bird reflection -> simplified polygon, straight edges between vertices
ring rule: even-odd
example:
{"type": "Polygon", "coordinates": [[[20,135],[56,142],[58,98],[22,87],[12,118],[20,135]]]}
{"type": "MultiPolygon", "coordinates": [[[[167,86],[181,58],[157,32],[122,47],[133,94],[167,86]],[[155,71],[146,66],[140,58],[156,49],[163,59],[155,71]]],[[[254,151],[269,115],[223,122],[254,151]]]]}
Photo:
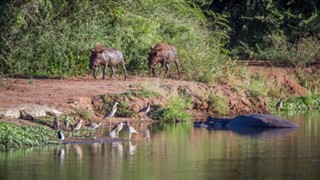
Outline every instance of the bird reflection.
{"type": "Polygon", "coordinates": [[[89,145],[90,149],[90,154],[93,155],[97,155],[100,151],[102,147],[100,143],[93,143],[89,145]]]}
{"type": "Polygon", "coordinates": [[[146,128],[144,132],[144,139],[148,141],[150,141],[150,132],[149,128],[146,128]]]}
{"type": "Polygon", "coordinates": [[[79,144],[74,144],[73,148],[74,147],[78,160],[79,159],[81,162],[83,154],[81,146],[77,145],[79,144]]]}
{"type": "Polygon", "coordinates": [[[114,151],[114,152],[121,153],[123,152],[123,146],[121,142],[112,142],[112,147],[114,151]]]}
{"type": "Polygon", "coordinates": [[[137,146],[130,141],[129,141],[127,153],[130,155],[134,155],[136,153],[137,147],[137,146]]]}
{"type": "Polygon", "coordinates": [[[60,166],[63,166],[65,158],[65,149],[60,147],[54,149],[54,154],[56,158],[58,155],[60,166]]]}

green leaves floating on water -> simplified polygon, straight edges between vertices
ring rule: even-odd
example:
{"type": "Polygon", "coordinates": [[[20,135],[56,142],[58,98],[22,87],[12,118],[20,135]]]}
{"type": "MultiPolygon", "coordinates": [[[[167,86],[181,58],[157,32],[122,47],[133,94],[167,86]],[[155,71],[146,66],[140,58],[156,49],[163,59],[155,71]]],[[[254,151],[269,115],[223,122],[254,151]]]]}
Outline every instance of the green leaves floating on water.
{"type": "MultiPolygon", "coordinates": [[[[320,94],[314,94],[308,93],[308,95],[307,96],[299,97],[295,97],[283,100],[283,107],[280,109],[283,111],[293,111],[291,110],[298,111],[319,110],[320,110],[320,94]]],[[[276,107],[277,100],[274,100],[270,102],[269,109],[274,110],[276,110],[275,105],[276,107]]]]}
{"type": "Polygon", "coordinates": [[[10,123],[5,123],[1,122],[0,125],[0,149],[26,147],[45,145],[52,144],[58,144],[59,142],[57,138],[56,139],[56,135],[55,131],[50,130],[43,127],[35,126],[21,126],[10,123]]]}

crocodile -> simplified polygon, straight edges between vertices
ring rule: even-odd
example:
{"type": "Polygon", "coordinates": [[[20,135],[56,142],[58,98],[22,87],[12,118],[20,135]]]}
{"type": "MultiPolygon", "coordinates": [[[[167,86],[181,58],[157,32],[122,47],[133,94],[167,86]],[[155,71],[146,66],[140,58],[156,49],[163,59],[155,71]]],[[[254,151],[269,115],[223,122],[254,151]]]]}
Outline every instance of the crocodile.
{"type": "Polygon", "coordinates": [[[38,104],[22,104],[20,105],[8,108],[0,108],[0,118],[15,118],[30,119],[34,119],[35,117],[39,117],[49,115],[47,114],[51,115],[58,116],[62,114],[62,112],[61,112],[56,109],[52,107],[47,106],[38,104]]]}

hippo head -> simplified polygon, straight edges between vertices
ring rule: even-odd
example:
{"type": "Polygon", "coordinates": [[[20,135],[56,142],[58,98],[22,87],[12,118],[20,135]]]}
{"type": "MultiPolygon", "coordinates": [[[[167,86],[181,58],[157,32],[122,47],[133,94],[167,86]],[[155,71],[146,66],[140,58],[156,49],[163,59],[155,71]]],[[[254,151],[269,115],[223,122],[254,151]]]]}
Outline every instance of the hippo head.
{"type": "Polygon", "coordinates": [[[161,51],[152,51],[148,53],[149,55],[148,60],[148,64],[149,68],[154,68],[157,63],[161,60],[162,56],[162,55],[161,51]]]}
{"type": "Polygon", "coordinates": [[[102,60],[102,55],[99,53],[92,51],[91,50],[90,63],[90,69],[94,69],[93,70],[100,65],[100,64],[102,60]]]}

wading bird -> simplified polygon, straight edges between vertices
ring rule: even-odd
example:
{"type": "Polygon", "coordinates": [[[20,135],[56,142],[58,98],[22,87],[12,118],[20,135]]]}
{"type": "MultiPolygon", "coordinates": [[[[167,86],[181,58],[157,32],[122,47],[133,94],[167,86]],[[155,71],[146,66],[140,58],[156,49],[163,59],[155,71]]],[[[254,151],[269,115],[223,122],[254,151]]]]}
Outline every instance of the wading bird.
{"type": "Polygon", "coordinates": [[[129,141],[131,139],[132,135],[132,134],[136,134],[137,135],[138,134],[136,130],[131,126],[130,126],[128,121],[125,121],[124,123],[127,131],[129,134],[129,141]]]}
{"type": "Polygon", "coordinates": [[[116,100],[116,103],[115,101],[111,109],[103,118],[103,119],[115,117],[114,116],[117,110],[117,105],[119,104],[116,100]]]}
{"type": "Polygon", "coordinates": [[[150,111],[151,107],[150,109],[151,103],[147,103],[147,106],[142,108],[142,109],[139,110],[137,114],[138,114],[139,118],[145,118],[150,111]]]}
{"type": "Polygon", "coordinates": [[[64,125],[66,130],[68,130],[70,123],[69,118],[67,115],[64,120],[64,125]]]}
{"type": "Polygon", "coordinates": [[[91,123],[90,123],[87,125],[86,126],[91,129],[93,130],[98,128],[103,124],[100,122],[97,123],[93,122],[91,123]]]}
{"type": "Polygon", "coordinates": [[[82,127],[83,121],[84,120],[80,120],[75,126],[73,130],[73,131],[78,130],[82,127]]]}
{"type": "Polygon", "coordinates": [[[283,104],[283,100],[282,97],[276,105],[276,109],[279,110],[282,108],[283,104]]]}
{"type": "Polygon", "coordinates": [[[65,139],[65,138],[62,132],[60,131],[58,131],[57,136],[58,134],[58,139],[60,139],[60,141],[64,141],[65,139]]]}
{"type": "Polygon", "coordinates": [[[60,123],[57,117],[54,117],[53,126],[54,124],[54,129],[57,130],[59,129],[60,123]]]}
{"type": "Polygon", "coordinates": [[[124,123],[122,122],[121,122],[117,124],[112,128],[110,133],[114,134],[115,132],[115,137],[119,138],[119,133],[123,128],[124,123]]]}

